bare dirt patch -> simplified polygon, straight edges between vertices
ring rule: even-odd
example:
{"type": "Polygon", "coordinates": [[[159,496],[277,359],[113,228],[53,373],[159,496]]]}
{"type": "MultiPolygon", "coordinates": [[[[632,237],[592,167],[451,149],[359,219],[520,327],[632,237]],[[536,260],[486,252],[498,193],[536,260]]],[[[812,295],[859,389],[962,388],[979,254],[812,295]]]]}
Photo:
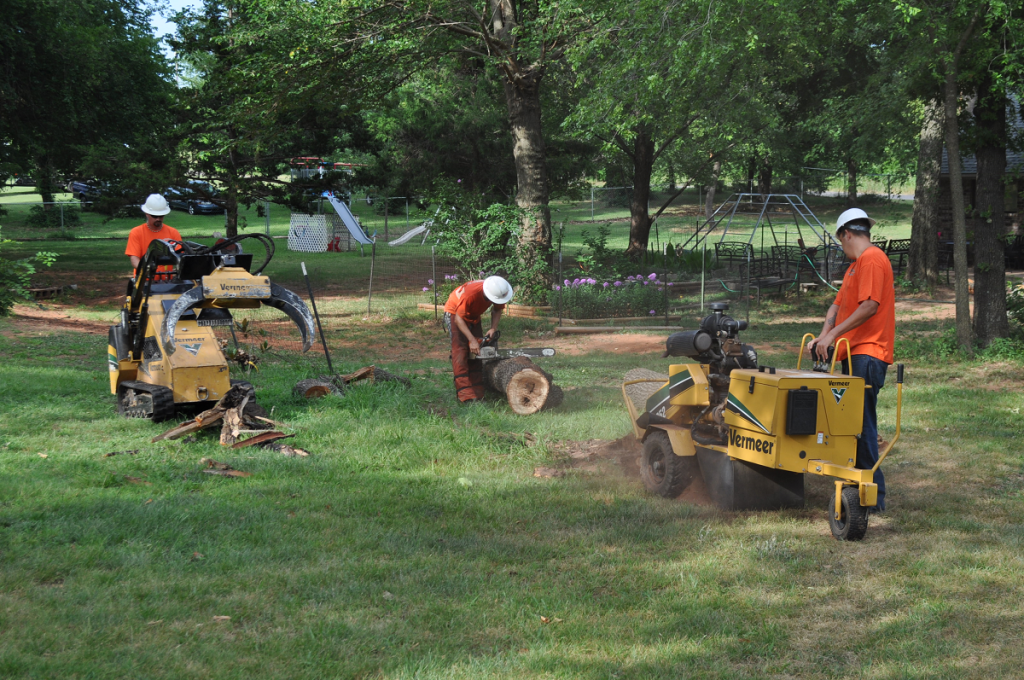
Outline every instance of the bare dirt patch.
{"type": "Polygon", "coordinates": [[[543,339],[545,346],[553,347],[558,353],[575,356],[597,352],[617,354],[656,354],[660,356],[664,349],[667,333],[655,334],[627,333],[621,334],[611,334],[568,336],[557,336],[543,339]]]}
{"type": "Polygon", "coordinates": [[[40,332],[44,331],[67,330],[97,335],[107,335],[110,324],[102,322],[75,318],[60,310],[41,310],[22,305],[15,305],[12,311],[11,323],[14,328],[22,332],[40,332]]]}

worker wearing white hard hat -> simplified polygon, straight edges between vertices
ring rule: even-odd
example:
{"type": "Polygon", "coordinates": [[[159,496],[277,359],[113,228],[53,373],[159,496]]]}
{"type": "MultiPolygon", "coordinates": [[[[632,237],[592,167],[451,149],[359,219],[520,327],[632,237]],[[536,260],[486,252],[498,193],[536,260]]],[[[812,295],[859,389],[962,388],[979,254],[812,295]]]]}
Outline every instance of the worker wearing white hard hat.
{"type": "MultiPolygon", "coordinates": [[[[862,209],[852,208],[842,213],[837,220],[836,235],[847,258],[851,261],[835,300],[827,312],[820,336],[809,345],[811,354],[821,360],[827,359],[830,346],[834,345],[845,374],[863,378],[867,387],[864,396],[863,429],[857,443],[856,468],[871,469],[878,460],[876,397],[884,384],[887,368],[894,360],[895,322],[895,296],[892,266],[885,252],[871,243],[871,229],[876,223],[862,209]],[[846,351],[846,344],[836,342],[842,338],[849,340],[849,357],[846,351]]],[[[877,511],[885,511],[886,484],[883,473],[879,468],[874,474],[874,483],[878,486],[877,511]]],[[[834,395],[839,402],[843,395],[834,395]]]]}
{"type": "Polygon", "coordinates": [[[180,241],[182,237],[177,230],[163,222],[164,216],[170,213],[171,209],[165,198],[159,194],[150,194],[140,208],[146,216],[146,222],[135,227],[130,232],[125,253],[130,259],[133,269],[137,268],[141,260],[145,255],[151,242],[155,240],[169,239],[180,241]]]}
{"type": "Polygon", "coordinates": [[[495,336],[505,306],[513,298],[514,290],[507,280],[498,276],[492,276],[482,280],[472,281],[459,286],[451,293],[445,305],[444,322],[451,339],[451,358],[457,398],[463,403],[482,399],[484,395],[482,363],[474,357],[480,353],[480,341],[485,337],[490,339],[495,336]],[[490,328],[485,335],[482,331],[481,316],[487,309],[492,307],[490,328]]]}

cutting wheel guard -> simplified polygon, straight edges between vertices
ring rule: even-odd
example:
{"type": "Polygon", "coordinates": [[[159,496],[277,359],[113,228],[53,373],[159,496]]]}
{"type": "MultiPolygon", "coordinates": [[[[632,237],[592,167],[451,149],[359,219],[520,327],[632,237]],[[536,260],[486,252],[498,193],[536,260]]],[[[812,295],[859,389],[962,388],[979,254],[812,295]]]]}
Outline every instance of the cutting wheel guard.
{"type": "MultiPolygon", "coordinates": [[[[271,282],[271,297],[262,301],[265,304],[283,311],[299,328],[303,343],[303,353],[311,348],[315,334],[314,318],[302,299],[292,292],[271,282]]],[[[161,337],[165,350],[169,354],[173,354],[176,349],[174,342],[174,335],[177,323],[184,314],[205,302],[202,287],[196,287],[185,293],[175,301],[168,312],[161,333],[161,337]]]]}

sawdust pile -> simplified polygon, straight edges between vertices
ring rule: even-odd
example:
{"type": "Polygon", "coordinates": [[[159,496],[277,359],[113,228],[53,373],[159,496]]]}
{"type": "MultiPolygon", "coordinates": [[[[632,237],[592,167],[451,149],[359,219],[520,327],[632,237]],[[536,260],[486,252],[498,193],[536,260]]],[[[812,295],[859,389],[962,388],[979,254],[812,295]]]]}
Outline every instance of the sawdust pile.
{"type": "MultiPolygon", "coordinates": [[[[612,441],[596,439],[580,441],[563,441],[554,445],[554,452],[568,458],[569,468],[587,473],[602,475],[619,475],[632,479],[639,487],[643,486],[640,476],[640,468],[643,446],[632,433],[612,441]]],[[[694,505],[711,506],[713,502],[702,477],[698,475],[695,479],[676,500],[694,505]]],[[[540,477],[561,477],[561,471],[556,468],[538,468],[534,475],[540,477]]]]}
{"type": "Polygon", "coordinates": [[[553,447],[556,454],[567,459],[571,468],[586,472],[604,474],[617,472],[625,476],[639,478],[639,459],[642,452],[642,446],[632,433],[613,441],[596,439],[577,441],[564,441],[556,443],[553,447]]]}

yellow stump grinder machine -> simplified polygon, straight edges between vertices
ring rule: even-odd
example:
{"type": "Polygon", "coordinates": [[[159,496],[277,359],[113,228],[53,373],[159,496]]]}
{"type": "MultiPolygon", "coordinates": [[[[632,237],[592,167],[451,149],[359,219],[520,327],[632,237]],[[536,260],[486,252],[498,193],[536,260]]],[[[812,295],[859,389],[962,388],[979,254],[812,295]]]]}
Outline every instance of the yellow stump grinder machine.
{"type": "Polygon", "coordinates": [[[226,239],[211,247],[187,241],[159,240],[152,242],[129,284],[120,322],[109,329],[108,358],[111,392],[117,395],[119,414],[158,421],[173,418],[177,406],[207,407],[221,398],[236,383],[253,394],[248,382],[230,380],[228,362],[212,328],[234,324],[229,309],[254,309],[266,304],[282,311],[298,325],[305,352],[311,347],[315,334],[313,317],[302,299],[260,274],[274,255],[274,242],[265,235],[251,234],[226,239]],[[241,241],[256,240],[265,248],[265,260],[253,271],[253,254],[242,251],[241,241]]]}
{"type": "MultiPolygon", "coordinates": [[[[903,365],[897,365],[896,434],[880,454],[875,468],[864,470],[855,468],[857,440],[862,430],[865,382],[862,378],[835,373],[836,360],[815,363],[813,370],[800,370],[800,357],[795,370],[759,366],[755,349],[738,341],[738,335],[747,325],[726,315],[727,303],[715,303],[698,330],[675,333],[666,340],[666,357],[685,357],[695,362],[669,365],[668,378],[644,376],[631,380],[629,374],[621,387],[637,438],[643,442],[641,475],[647,489],[668,499],[679,495],[700,474],[714,503],[725,510],[767,510],[804,506],[804,473],[833,478],[836,488],[828,509],[832,534],[841,540],[860,540],[866,532],[869,508],[877,504],[877,488],[872,475],[891,450],[899,436],[902,402],[903,365]]],[[[814,335],[806,334],[801,343],[801,358],[805,342],[814,335]]]]}

